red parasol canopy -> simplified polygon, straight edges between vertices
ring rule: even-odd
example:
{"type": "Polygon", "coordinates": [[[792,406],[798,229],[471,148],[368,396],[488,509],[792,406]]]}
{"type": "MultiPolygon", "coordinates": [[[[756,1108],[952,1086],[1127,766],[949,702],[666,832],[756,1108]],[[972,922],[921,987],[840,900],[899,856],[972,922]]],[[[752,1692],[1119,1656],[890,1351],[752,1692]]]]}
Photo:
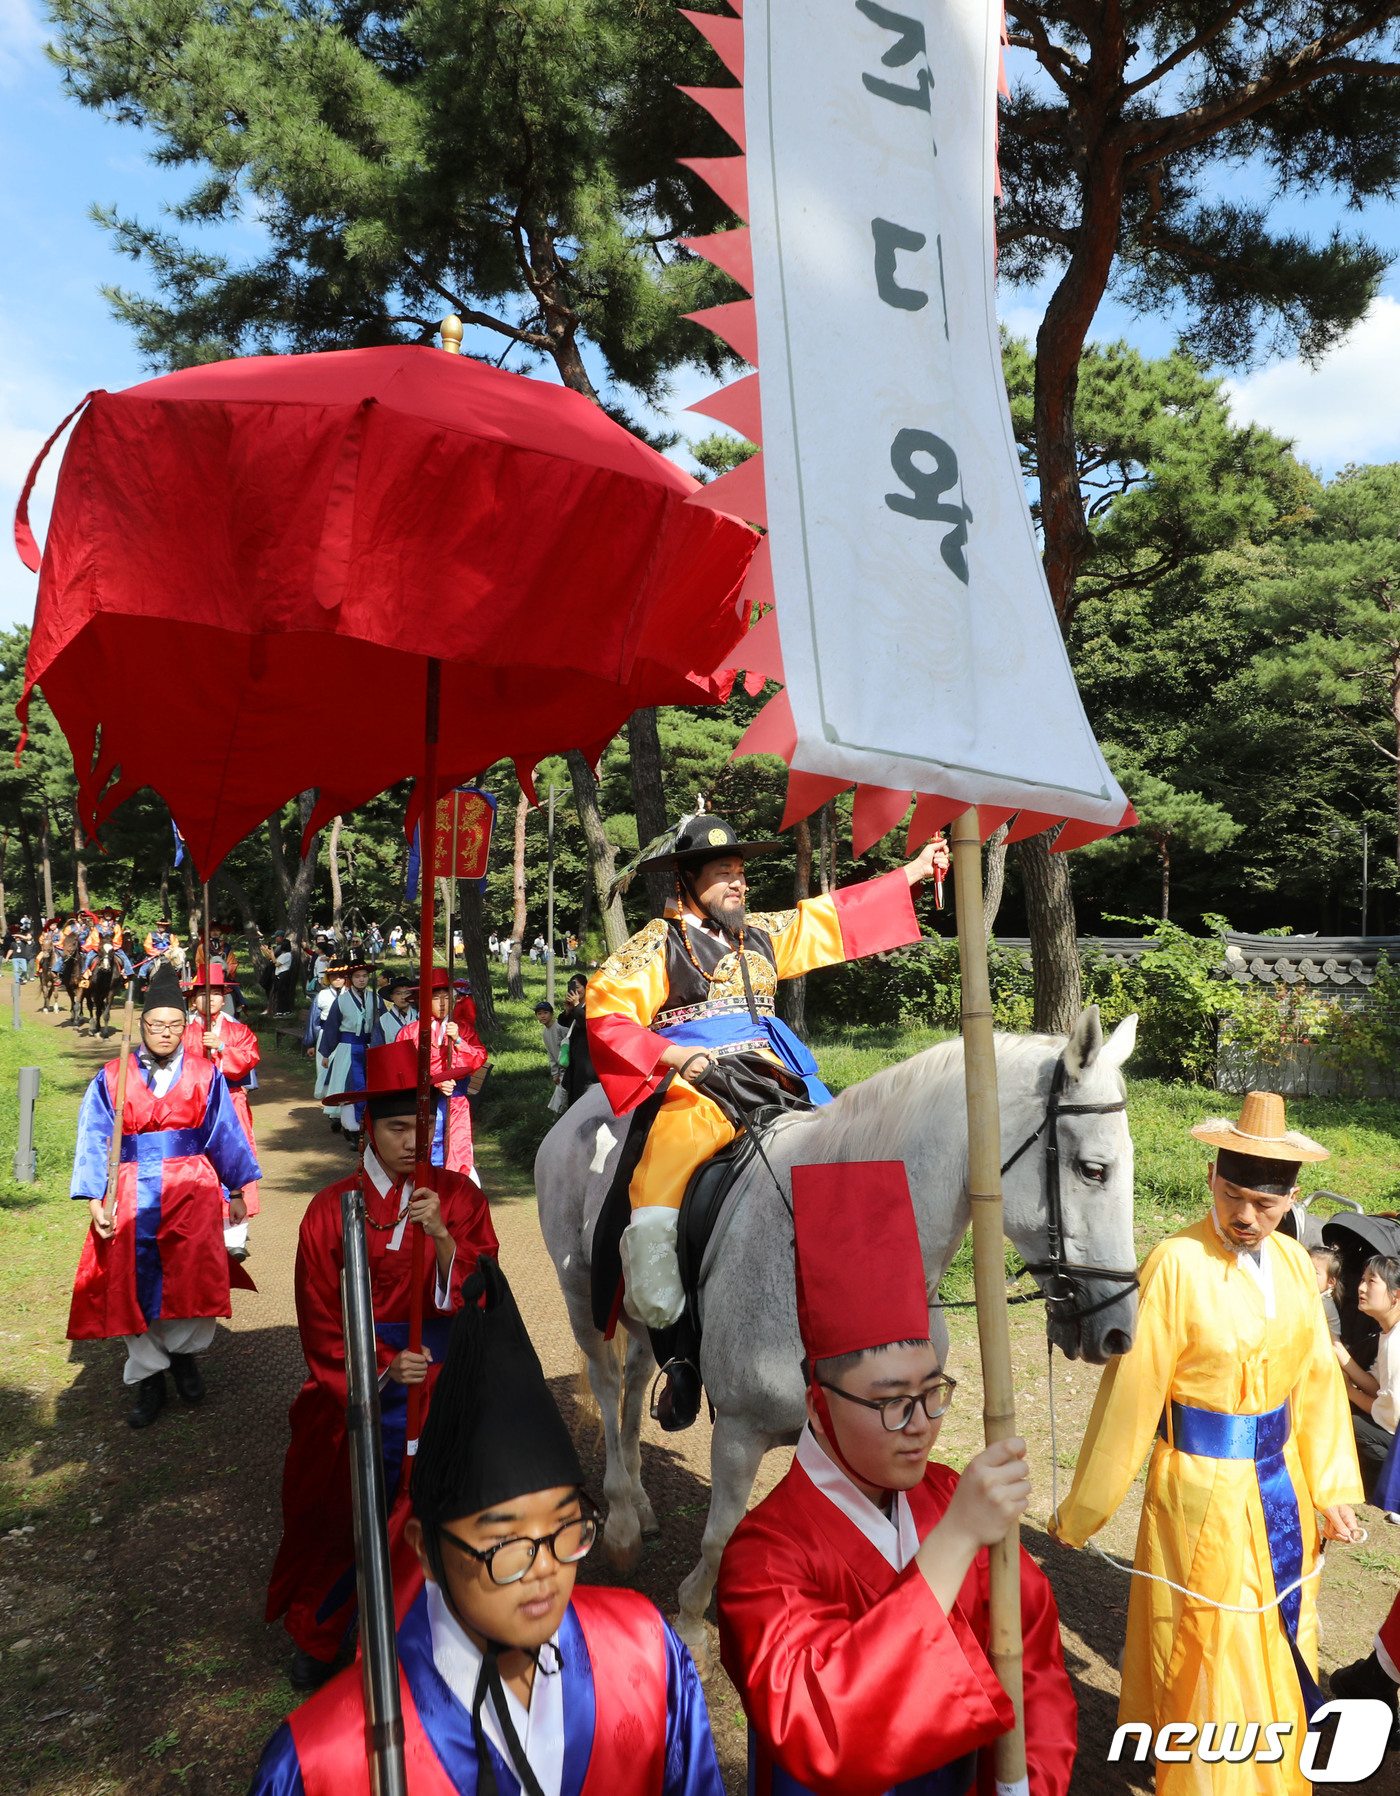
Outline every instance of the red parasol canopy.
{"type": "MultiPolygon", "coordinates": [[[[745,631],[737,600],[758,538],[746,524],[689,499],[703,488],[576,393],[421,346],[223,361],[89,398],[63,458],[47,540],[20,715],[39,684],[71,744],[89,828],[147,783],[166,800],[203,875],[294,792],[320,787],[315,826],[422,769],[423,660],[442,660],[440,779],[451,784],[507,753],[526,769],[551,752],[604,745],[636,707],[720,697],[710,675],[745,631]]],[[[35,463],[15,523],[21,556],[39,565],[26,511],[35,463]]]]}

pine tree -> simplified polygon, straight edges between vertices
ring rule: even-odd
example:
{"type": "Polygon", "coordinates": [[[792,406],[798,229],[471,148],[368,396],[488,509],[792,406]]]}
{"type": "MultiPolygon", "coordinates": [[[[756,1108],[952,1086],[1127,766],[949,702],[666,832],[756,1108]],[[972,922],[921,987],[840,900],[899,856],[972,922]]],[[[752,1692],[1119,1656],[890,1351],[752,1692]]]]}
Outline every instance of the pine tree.
{"type": "Polygon", "coordinates": [[[1257,587],[1256,603],[1260,619],[1282,639],[1279,648],[1258,655],[1255,666],[1266,690],[1285,696],[1310,692],[1330,705],[1371,752],[1395,768],[1397,858],[1400,862],[1400,464],[1349,468],[1322,491],[1286,546],[1288,570],[1257,587]]]}
{"type": "MultiPolygon", "coordinates": [[[[1053,284],[1036,342],[1033,420],[1047,578],[1062,626],[1068,634],[1095,535],[1079,474],[1077,417],[1081,360],[1096,311],[1109,293],[1146,314],[1184,308],[1186,347],[1232,366],[1293,345],[1315,362],[1364,315],[1390,258],[1363,238],[1335,232],[1321,245],[1269,226],[1269,201],[1326,189],[1353,204],[1393,194],[1400,183],[1400,67],[1395,28],[1400,0],[1306,0],[1260,9],[1232,0],[1209,7],[1178,3],[1124,8],[1117,0],[1007,0],[1010,44],[1037,59],[1036,80],[1017,80],[1001,119],[1000,156],[1004,196],[998,219],[999,273],[1006,283],[1053,284]],[[1259,198],[1231,198],[1226,175],[1247,167],[1259,198]]],[[[1068,870],[1043,835],[1021,845],[1038,963],[1036,1028],[1068,1029],[1079,1006],[1079,984],[1068,870]]]]}

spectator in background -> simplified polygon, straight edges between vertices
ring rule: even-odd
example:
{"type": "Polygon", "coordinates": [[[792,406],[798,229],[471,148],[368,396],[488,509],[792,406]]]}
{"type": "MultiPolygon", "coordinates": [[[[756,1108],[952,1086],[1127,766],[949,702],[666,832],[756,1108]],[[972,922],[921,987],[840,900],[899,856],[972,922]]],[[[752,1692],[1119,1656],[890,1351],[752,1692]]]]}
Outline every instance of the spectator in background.
{"type": "Polygon", "coordinates": [[[1400,1525],[1400,1492],[1378,1488],[1400,1421],[1400,1258],[1376,1254],[1368,1262],[1358,1288],[1358,1310],[1374,1319],[1381,1330],[1376,1357],[1370,1372],[1361,1367],[1343,1345],[1336,1348],[1346,1382],[1366,1500],[1386,1509],[1386,1520],[1400,1525]]]}
{"type": "Polygon", "coordinates": [[[28,976],[28,965],[31,945],[27,937],[12,922],[7,930],[4,942],[4,958],[14,962],[14,976],[17,984],[23,984],[28,976]]]}
{"type": "Polygon", "coordinates": [[[565,1005],[560,1017],[560,1025],[566,1034],[560,1052],[563,1091],[569,1104],[575,1103],[589,1086],[598,1082],[598,1076],[593,1066],[586,1025],[585,1006],[587,982],[586,976],[580,973],[571,978],[568,985],[565,1005]]]}
{"type": "Polygon", "coordinates": [[[290,938],[283,935],[277,938],[274,960],[274,1015],[281,1017],[293,1014],[298,981],[298,974],[301,957],[290,938]]]}
{"type": "Polygon", "coordinates": [[[1318,1287],[1331,1338],[1335,1349],[1341,1344],[1340,1318],[1337,1303],[1342,1266],[1341,1255],[1335,1248],[1319,1245],[1309,1250],[1316,1275],[1318,1287]]]}
{"type": "Polygon", "coordinates": [[[556,1110],[564,1108],[563,1096],[559,1091],[561,1084],[560,1048],[565,1036],[564,1030],[556,1019],[552,1004],[542,1002],[535,1007],[536,1018],[541,1028],[543,1044],[548,1057],[552,1087],[556,1089],[551,1093],[550,1108],[556,1110]]]}

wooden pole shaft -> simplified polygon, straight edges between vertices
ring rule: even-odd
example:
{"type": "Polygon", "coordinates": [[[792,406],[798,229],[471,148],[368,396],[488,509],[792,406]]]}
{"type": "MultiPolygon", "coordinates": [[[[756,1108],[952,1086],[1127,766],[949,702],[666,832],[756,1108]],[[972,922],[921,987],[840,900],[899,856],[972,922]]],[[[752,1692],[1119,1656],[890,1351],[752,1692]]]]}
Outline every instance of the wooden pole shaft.
{"type": "MultiPolygon", "coordinates": [[[[977,811],[974,807],[955,820],[950,828],[959,948],[976,1308],[984,1389],[984,1424],[987,1444],[1015,1435],[1015,1405],[1008,1322],[1000,1165],[1001,1153],[996,1058],[982,901],[981,849],[977,811]]],[[[994,1743],[996,1779],[1013,1784],[1026,1775],[1023,1708],[1019,1528],[1014,1525],[1003,1540],[990,1549],[989,1660],[1016,1711],[1016,1727],[994,1743]]]]}
{"type": "MultiPolygon", "coordinates": [[[[414,1187],[431,1186],[431,1155],[435,1122],[434,1090],[431,1080],[432,1024],[432,976],[434,956],[434,905],[438,791],[437,780],[441,662],[434,657],[427,661],[423,771],[419,831],[420,857],[420,905],[419,1024],[414,1187]]],[[[424,1235],[420,1225],[413,1224],[409,1331],[410,1351],[422,1352],[423,1282],[426,1260],[424,1235]]],[[[415,1451],[421,1424],[423,1387],[417,1384],[408,1386],[407,1438],[410,1452],[415,1451]]]]}

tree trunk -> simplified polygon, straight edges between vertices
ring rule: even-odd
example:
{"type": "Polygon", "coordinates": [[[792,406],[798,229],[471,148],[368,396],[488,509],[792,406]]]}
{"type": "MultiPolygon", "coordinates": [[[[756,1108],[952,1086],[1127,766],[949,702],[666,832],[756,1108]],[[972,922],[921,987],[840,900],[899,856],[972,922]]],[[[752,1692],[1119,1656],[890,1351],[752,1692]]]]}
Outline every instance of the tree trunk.
{"type": "Polygon", "coordinates": [[[18,826],[25,869],[26,885],[36,939],[39,932],[40,921],[47,921],[53,910],[42,910],[40,889],[30,834],[22,810],[19,814],[18,826]]]}
{"type": "MultiPolygon", "coordinates": [[[[782,1020],[802,1039],[806,1039],[807,1031],[805,1011],[806,979],[804,975],[779,982],[777,990],[777,1011],[782,1020]]],[[[812,861],[812,845],[810,827],[806,818],[795,823],[793,830],[795,848],[794,899],[799,903],[810,896],[812,861]]]]}
{"type": "Polygon", "coordinates": [[[828,799],[821,808],[819,815],[820,825],[818,867],[819,884],[822,895],[829,895],[835,885],[836,831],[835,804],[833,799],[828,799]]]}
{"type": "Polygon", "coordinates": [[[286,929],[288,924],[288,903],[291,895],[292,881],[287,865],[282,836],[283,820],[281,807],[266,821],[270,855],[274,876],[273,890],[278,929],[286,929]]]}
{"type": "Polygon", "coordinates": [[[616,952],[627,939],[627,927],[620,896],[608,904],[608,892],[615,872],[616,850],[607,838],[598,800],[598,787],[591,768],[580,750],[570,750],[567,757],[576,804],[585,837],[593,885],[602,919],[608,954],[616,952]]]}
{"type": "Polygon", "coordinates": [[[1003,823],[993,832],[986,845],[983,893],[983,911],[984,933],[988,938],[992,937],[1003,894],[1006,856],[1007,852],[1006,839],[1009,832],[1009,823],[1003,823]]]}
{"type": "Polygon", "coordinates": [[[75,905],[80,910],[88,910],[90,906],[90,897],[87,879],[87,866],[85,856],[86,840],[80,824],[75,817],[73,826],[74,868],[74,883],[75,905]]]}
{"type": "Polygon", "coordinates": [[[338,945],[343,945],[345,937],[342,925],[343,909],[343,898],[340,869],[339,846],[343,818],[338,813],[333,819],[328,840],[328,855],[332,900],[332,923],[334,936],[338,945]]]}
{"type": "Polygon", "coordinates": [[[168,863],[162,863],[159,889],[160,893],[160,916],[169,917],[169,879],[170,869],[168,863]]]}
{"type": "Polygon", "coordinates": [[[585,942],[591,923],[595,896],[591,872],[585,877],[575,933],[581,946],[585,942]]]}
{"type": "Polygon", "coordinates": [[[1164,922],[1169,918],[1170,872],[1170,860],[1168,843],[1164,838],[1159,845],[1159,852],[1161,863],[1161,916],[1164,922]]]}
{"type": "Polygon", "coordinates": [[[55,914],[52,871],[50,834],[50,821],[48,808],[46,803],[41,812],[40,843],[40,862],[43,884],[44,914],[47,919],[55,914]]]}
{"type": "Polygon", "coordinates": [[[1081,982],[1074,911],[1064,855],[1050,855],[1051,832],[1044,832],[1017,844],[1019,868],[1029,915],[1036,920],[1032,927],[1032,955],[1034,1000],[1033,1029],[1042,1033],[1069,1034],[1081,1010],[1081,982]]]}
{"type": "Polygon", "coordinates": [[[512,1001],[523,1002],[525,995],[522,968],[523,938],[527,923],[525,855],[529,802],[523,791],[518,796],[515,816],[513,870],[513,912],[507,980],[507,995],[512,1001]]]}
{"type": "Polygon", "coordinates": [[[235,900],[242,920],[244,933],[249,946],[253,968],[255,972],[263,965],[262,948],[262,936],[246,891],[241,882],[232,874],[221,867],[211,882],[211,889],[221,885],[235,900]]]}
{"type": "MultiPolygon", "coordinates": [[[[320,831],[311,840],[307,855],[301,861],[287,901],[287,920],[289,932],[299,944],[304,939],[317,866],[320,831]]],[[[298,794],[299,838],[304,833],[317,800],[317,789],[311,788],[298,794]]]]}
{"type": "Polygon", "coordinates": [[[7,828],[0,837],[0,933],[8,930],[8,921],[6,910],[4,879],[9,830],[7,828]]]}
{"type": "MultiPolygon", "coordinates": [[[[653,706],[634,712],[628,724],[629,754],[635,813],[638,827],[639,846],[644,846],[662,833],[669,822],[663,781],[657,712],[653,706]]],[[[668,869],[647,869],[644,875],[651,916],[660,918],[674,895],[673,879],[668,869]]]]}
{"type": "Polygon", "coordinates": [[[459,881],[458,892],[465,961],[476,1007],[478,1032],[484,1037],[497,1032],[499,1024],[494,1005],[494,997],[484,923],[482,894],[476,880],[459,881]]]}

